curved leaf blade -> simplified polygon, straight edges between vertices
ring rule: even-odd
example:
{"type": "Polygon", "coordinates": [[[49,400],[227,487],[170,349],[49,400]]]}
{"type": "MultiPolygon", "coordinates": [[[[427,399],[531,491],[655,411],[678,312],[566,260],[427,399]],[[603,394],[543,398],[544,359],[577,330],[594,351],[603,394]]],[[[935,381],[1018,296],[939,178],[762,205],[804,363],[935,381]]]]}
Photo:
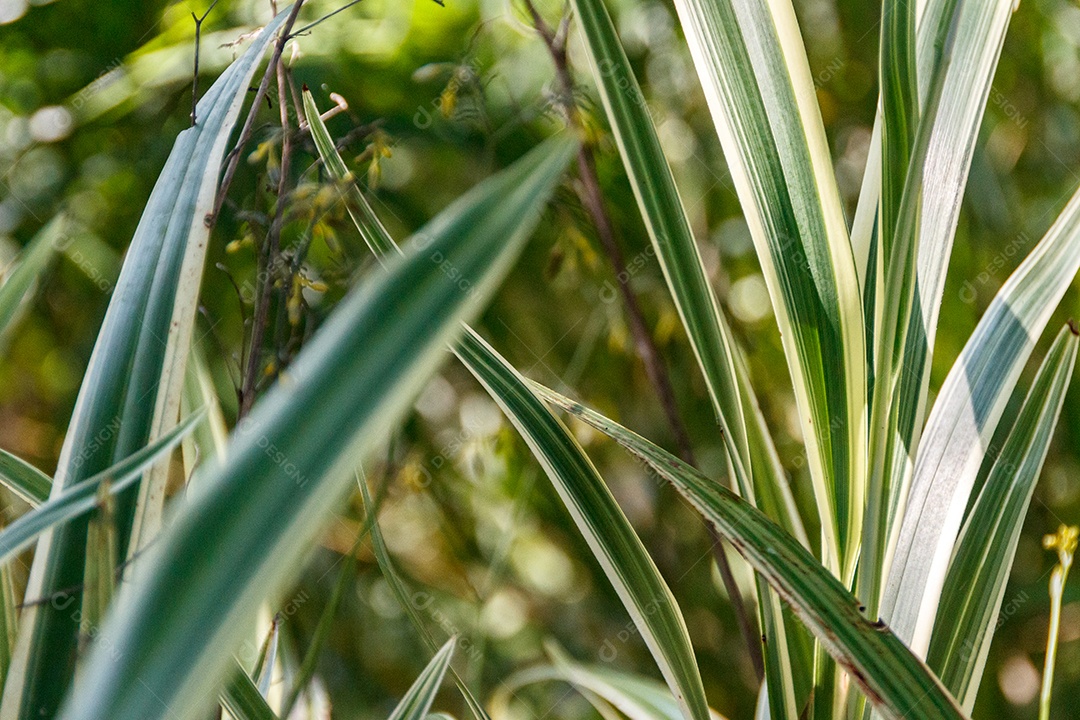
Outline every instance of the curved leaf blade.
{"type": "MultiPolygon", "coordinates": [[[[246,96],[250,80],[268,43],[287,15],[287,10],[272,21],[238,60],[230,66],[199,101],[199,123],[180,134],[157,181],[133,237],[92,354],[66,434],[52,490],[54,496],[137,450],[174,425],[180,413],[163,414],[173,384],[181,381],[185,353],[177,350],[184,330],[189,342],[195,299],[208,232],[204,218],[213,197],[226,144],[246,96]],[[182,363],[166,365],[166,358],[182,363]]],[[[0,705],[0,718],[54,716],[73,676],[79,625],[68,611],[48,603],[28,607],[22,614],[13,666],[0,705]]],[[[32,597],[61,596],[82,584],[85,565],[87,522],[83,518],[43,534],[37,547],[26,592],[32,597]]],[[[121,553],[125,553],[136,493],[130,492],[118,498],[117,515],[121,553]]]]}
{"type": "Polygon", "coordinates": [[[853,574],[861,529],[865,475],[866,403],[865,341],[857,273],[810,72],[793,8],[787,0],[764,3],[753,0],[676,0],[677,9],[765,275],[794,386],[825,542],[825,562],[838,576],[849,578],[853,574]]]}
{"type": "Polygon", "coordinates": [[[709,720],[708,707],[687,629],[676,600],[632,527],[589,459],[569,431],[529,389],[524,379],[474,331],[468,329],[455,353],[496,401],[524,439],[544,469],[574,521],[630,615],[688,720],[709,720]]]}
{"type": "Polygon", "coordinates": [[[1075,365],[1078,343],[1076,333],[1067,326],[1062,329],[1043,362],[1013,426],[961,530],[946,579],[926,660],[969,712],[973,707],[1004,598],[1023,523],[1055,429],[1075,365]]]}
{"type": "Polygon", "coordinates": [[[883,623],[870,623],[863,615],[858,600],[802,546],[750,504],[668,452],[604,416],[533,382],[532,387],[546,399],[607,435],[670,481],[717,529],[775,589],[884,716],[896,720],[937,720],[966,718],[963,711],[928,667],[908,650],[898,637],[883,623]]]}
{"type": "Polygon", "coordinates": [[[983,316],[941,388],[923,434],[915,464],[910,492],[885,590],[881,614],[916,653],[925,656],[948,566],[979,468],[1011,392],[1040,335],[1080,267],[1080,191],[1074,195],[1046,235],[1008,279],[983,316]]]}
{"type": "Polygon", "coordinates": [[[445,345],[456,335],[462,319],[480,310],[523,246],[577,144],[567,137],[552,139],[462,196],[416,234],[405,256],[375,271],[340,304],[282,379],[259,403],[232,435],[225,461],[199,471],[200,491],[186,503],[147,553],[145,573],[137,583],[124,587],[61,716],[68,720],[194,718],[211,702],[230,662],[230,653],[265,598],[281,593],[350,487],[349,472],[387,433],[443,358],[445,345]],[[193,623],[201,629],[198,638],[191,637],[193,623]]]}

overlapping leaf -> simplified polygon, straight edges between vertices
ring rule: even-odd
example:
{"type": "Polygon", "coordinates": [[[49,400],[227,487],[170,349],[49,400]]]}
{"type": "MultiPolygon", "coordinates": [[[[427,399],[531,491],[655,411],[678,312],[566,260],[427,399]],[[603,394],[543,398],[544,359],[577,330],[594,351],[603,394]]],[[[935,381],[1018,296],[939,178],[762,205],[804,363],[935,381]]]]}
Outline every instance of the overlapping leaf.
{"type": "Polygon", "coordinates": [[[949,563],[980,464],[1010,395],[1033,347],[1080,267],[1080,193],[1076,194],[1038,245],[1010,277],[991,304],[943,384],[929,418],[915,464],[912,486],[884,596],[883,615],[917,653],[925,654],[949,563]]]}
{"type": "MultiPolygon", "coordinates": [[[[246,97],[250,80],[268,43],[285,18],[284,12],[262,31],[248,50],[216,81],[199,103],[199,123],[179,135],[137,227],[86,372],[63,445],[52,491],[56,496],[164,434],[178,420],[178,407],[165,413],[183,372],[208,234],[205,217],[212,207],[222,158],[233,126],[246,97]]],[[[5,687],[0,717],[54,716],[73,674],[78,624],[61,602],[32,605],[23,612],[11,678],[5,687]]],[[[85,519],[58,527],[39,540],[27,590],[29,597],[49,597],[83,583],[87,525],[85,519]]],[[[130,492],[118,499],[117,518],[122,553],[127,545],[135,495],[130,492]]]]}
{"type": "Polygon", "coordinates": [[[1078,341],[1070,327],[1064,327],[1043,362],[1016,420],[998,454],[973,506],[968,513],[950,564],[926,661],[969,712],[973,707],[1004,598],[1023,523],[1056,426],[1075,365],[1078,341]]]}
{"type": "MultiPolygon", "coordinates": [[[[795,536],[806,538],[789,490],[734,339],[711,288],[689,222],[642,93],[602,0],[574,0],[574,5],[602,99],[643,219],[673,298],[702,371],[719,424],[735,486],[748,501],[765,509],[795,536]]],[[[773,641],[765,645],[766,677],[776,705],[788,717],[797,717],[795,675],[807,665],[791,661],[787,643],[783,641],[783,621],[779,603],[770,600],[768,585],[759,586],[759,603],[763,621],[773,641]]]]}
{"type": "Polygon", "coordinates": [[[676,6],[759,257],[772,300],[793,382],[825,540],[826,564],[838,574],[849,578],[854,570],[861,525],[865,469],[866,413],[866,377],[862,310],[856,270],[815,93],[794,11],[787,0],[765,3],[750,0],[677,0],[676,6]]]}
{"type": "MultiPolygon", "coordinates": [[[[918,82],[923,112],[910,154],[908,170],[891,236],[883,228],[878,233],[891,238],[891,245],[877,248],[883,262],[878,325],[875,329],[876,347],[870,442],[871,467],[864,539],[860,563],[868,570],[859,577],[860,596],[865,598],[872,614],[878,606],[882,576],[895,543],[924,418],[929,380],[929,369],[949,258],[979,127],[1014,4],[1012,0],[934,0],[926,4],[918,36],[918,82]]],[[[894,172],[884,164],[883,173],[894,172]]]]}
{"type": "Polygon", "coordinates": [[[350,487],[351,469],[383,439],[444,356],[444,346],[457,333],[462,319],[479,311],[516,257],[573,152],[572,140],[555,138],[465,194],[419,231],[406,256],[372,272],[340,305],[298,357],[285,378],[266,395],[233,434],[225,460],[199,471],[200,491],[182,507],[142,560],[148,564],[138,583],[123,588],[61,716],[68,720],[194,718],[210,703],[230,661],[230,654],[264,599],[279,596],[350,487]]]}
{"type": "Polygon", "coordinates": [[[865,620],[859,602],[804,548],[757,509],[669,453],[613,421],[557,393],[534,383],[531,388],[549,400],[612,438],[674,485],[743,555],[758,572],[764,575],[833,657],[885,717],[932,720],[966,718],[960,707],[925,664],[912,654],[886,625],[865,620]]]}
{"type": "MultiPolygon", "coordinates": [[[[553,456],[539,457],[560,495],[641,633],[665,677],[690,719],[704,720],[707,707],[701,681],[683,619],[668,588],[623,514],[598,477],[591,463],[578,461],[571,448],[576,446],[572,438],[563,436],[565,430],[542,406],[530,408],[539,412],[549,438],[554,438],[553,456]]],[[[476,363],[485,359],[495,368],[507,370],[492,359],[496,357],[470,328],[454,352],[475,374],[480,367],[476,363]]],[[[332,153],[326,163],[328,168],[344,168],[330,139],[319,117],[310,93],[305,93],[305,109],[321,152],[332,153]]],[[[352,216],[371,247],[397,247],[369,207],[352,216]]],[[[353,202],[368,204],[358,191],[352,196],[353,202]]],[[[349,182],[349,175],[341,175],[338,180],[349,182]]]]}

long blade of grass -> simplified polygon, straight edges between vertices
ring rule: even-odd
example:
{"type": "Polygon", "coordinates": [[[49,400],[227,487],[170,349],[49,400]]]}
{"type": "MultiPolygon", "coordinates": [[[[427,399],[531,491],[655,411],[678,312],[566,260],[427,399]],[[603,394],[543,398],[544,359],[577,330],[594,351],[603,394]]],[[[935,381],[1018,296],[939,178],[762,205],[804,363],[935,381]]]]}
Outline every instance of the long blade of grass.
{"type": "Polygon", "coordinates": [[[236,720],[277,720],[277,716],[271,708],[252,679],[236,664],[220,696],[221,705],[236,720]]]}
{"type": "Polygon", "coordinates": [[[0,450],[0,482],[8,489],[33,507],[37,507],[48,499],[53,483],[52,478],[31,464],[4,450],[0,450]]]}
{"type": "MultiPolygon", "coordinates": [[[[906,48],[901,46],[911,41],[906,37],[907,29],[895,22],[902,19],[906,25],[907,19],[895,14],[891,19],[893,32],[899,31],[904,34],[894,46],[906,67],[881,80],[882,87],[890,86],[894,104],[899,102],[898,109],[905,114],[905,126],[912,134],[909,142],[915,143],[921,106],[927,101],[931,81],[939,65],[944,38],[951,23],[954,0],[921,0],[899,10],[913,13],[915,29],[913,68],[906,48]],[[908,82],[915,78],[918,96],[910,97],[908,82]]],[[[882,227],[879,216],[883,182],[883,139],[882,96],[878,108],[855,216],[852,223],[851,239],[863,295],[868,352],[876,352],[879,348],[874,339],[876,327],[880,325],[884,291],[884,264],[889,254],[879,246],[882,227]]],[[[907,161],[899,177],[900,187],[892,184],[893,190],[902,194],[896,200],[902,201],[904,177],[911,164],[907,161]]],[[[896,218],[894,214],[891,220],[894,233],[896,218]]]]}
{"type": "Polygon", "coordinates": [[[925,411],[929,385],[929,360],[933,350],[946,273],[975,142],[1012,9],[1013,0],[938,0],[927,4],[923,24],[934,31],[933,50],[926,49],[931,33],[920,33],[919,85],[922,93],[924,70],[926,75],[924,110],[918,129],[889,247],[878,247],[884,263],[879,326],[875,328],[877,347],[870,441],[871,470],[861,563],[868,570],[860,574],[858,589],[873,616],[877,612],[882,582],[899,530],[897,519],[902,515],[925,411]]]}
{"type": "Polygon", "coordinates": [[[1062,329],[1043,362],[1012,428],[961,530],[945,583],[926,661],[968,712],[973,707],[1004,598],[1023,523],[1056,426],[1075,365],[1078,343],[1076,334],[1068,326],[1062,329]]]}
{"type": "Polygon", "coordinates": [[[926,653],[945,577],[978,470],[1011,392],[1035,344],[1080,267],[1080,192],[1074,195],[1046,235],[1001,288],[984,315],[943,384],[929,418],[917,456],[910,493],[884,595],[883,616],[918,655],[926,653]]]}
{"type": "MultiPolygon", "coordinates": [[[[557,681],[568,683],[590,698],[595,697],[601,699],[630,720],[679,720],[683,717],[679,706],[666,686],[650,678],[618,671],[608,667],[581,664],[573,660],[560,649],[549,645],[548,652],[552,659],[552,664],[534,666],[513,674],[501,684],[493,704],[505,704],[505,699],[523,687],[537,683],[557,681]]],[[[725,720],[721,714],[710,708],[711,720],[725,720]]]]}
{"type": "Polygon", "coordinates": [[[733,340],[710,285],[674,179],[665,158],[644,97],[602,0],[573,0],[573,5],[605,109],[642,216],[670,291],[704,376],[709,393],[742,492],[752,498],[752,487],[749,482],[750,461],[740,389],[736,379],[733,340]]]}
{"type": "Polygon", "coordinates": [[[904,183],[912,153],[919,114],[916,71],[915,28],[916,3],[905,0],[885,0],[882,7],[879,77],[881,92],[881,192],[878,212],[879,236],[878,251],[885,257],[889,257],[904,189],[904,183]]]}
{"type": "MultiPolygon", "coordinates": [[[[370,527],[373,554],[386,582],[399,605],[405,612],[412,624],[431,652],[436,653],[439,647],[438,643],[420,615],[413,597],[394,565],[377,520],[378,503],[372,501],[366,479],[360,474],[357,479],[370,527]]],[[[477,720],[490,720],[487,712],[457,671],[451,667],[450,671],[463,698],[477,720]]]]}
{"type": "Polygon", "coordinates": [[[387,720],[424,720],[441,685],[451,660],[456,644],[456,637],[451,637],[435,655],[417,678],[387,720]]]}
{"type": "Polygon", "coordinates": [[[604,416],[534,382],[530,386],[544,398],[612,438],[667,479],[764,576],[883,715],[896,720],[965,718],[963,711],[928,667],[907,649],[900,639],[883,623],[870,623],[863,615],[859,601],[803,547],[754,507],[668,452],[604,416]]]}
{"type": "Polygon", "coordinates": [[[841,577],[849,577],[854,570],[863,504],[866,421],[866,383],[863,320],[857,275],[817,101],[794,11],[787,0],[764,3],[751,0],[679,0],[675,3],[767,281],[795,390],[810,471],[823,528],[826,564],[841,577]]]}
{"type": "Polygon", "coordinates": [[[46,270],[57,253],[67,243],[68,221],[64,215],[57,215],[42,227],[20,253],[0,288],[0,338],[6,335],[20,311],[25,305],[31,290],[46,270]]]}
{"type": "MultiPolygon", "coordinates": [[[[669,590],[631,527],[587,460],[583,462],[561,444],[562,455],[549,457],[545,469],[640,631],[667,681],[692,720],[704,720],[707,708],[700,676],[682,617],[669,590]],[[573,483],[583,484],[575,490],[573,483]]],[[[476,360],[497,358],[470,327],[454,352],[476,374],[476,360]]],[[[337,154],[309,93],[305,93],[305,107],[314,137],[322,136],[320,152],[337,154]]],[[[396,246],[370,208],[360,215],[369,223],[360,230],[366,236],[382,236],[380,240],[368,243],[391,248],[396,246]]],[[[564,428],[540,405],[541,416],[548,419],[547,432],[561,443],[573,443],[572,438],[561,438],[564,428]]],[[[367,205],[366,200],[357,192],[353,201],[367,205]]],[[[343,163],[326,162],[328,168],[344,167],[343,163]]]]}
{"type": "MultiPolygon", "coordinates": [[[[574,0],[573,3],[606,113],[615,136],[631,185],[666,281],[702,371],[727,450],[732,477],[741,495],[799,535],[805,535],[772,443],[730,329],[713,293],[678,190],[638,83],[602,0],[574,0]]],[[[768,633],[772,640],[765,645],[766,679],[782,717],[797,717],[794,674],[806,665],[792,663],[783,637],[768,633]]],[[[783,625],[778,603],[770,602],[768,585],[762,584],[758,600],[764,624],[776,629],[783,625]]]]}
{"type": "MultiPolygon", "coordinates": [[[[204,218],[211,207],[225,148],[262,53],[285,18],[284,12],[266,27],[246,52],[222,74],[199,102],[199,123],[180,134],[153,190],[129,248],[84,378],[66,435],[52,491],[55,496],[147,444],[176,423],[178,410],[165,414],[163,404],[172,397],[171,385],[182,377],[184,320],[194,309],[208,231],[204,218]]],[[[14,664],[0,706],[0,718],[54,716],[73,675],[78,625],[73,612],[48,603],[27,608],[22,617],[14,664]]],[[[51,596],[82,584],[85,559],[87,523],[86,518],[60,526],[40,538],[26,590],[31,597],[51,596]]],[[[117,498],[117,517],[121,554],[125,554],[136,492],[117,498]]]]}
{"type": "Polygon", "coordinates": [[[67,720],[116,719],[197,718],[215,696],[235,645],[243,636],[263,600],[279,595],[300,567],[322,528],[350,488],[350,470],[384,439],[444,356],[463,319],[481,310],[527,240],[577,144],[558,136],[459,198],[417,233],[405,256],[374,270],[339,306],[290,367],[289,377],[271,389],[233,433],[226,459],[199,472],[200,491],[187,500],[147,553],[145,572],[138,583],[124,586],[61,716],[67,720]],[[199,639],[192,643],[191,626],[200,627],[199,639]]]}
{"type": "Polygon", "coordinates": [[[163,437],[109,468],[58,493],[54,493],[46,502],[20,517],[0,532],[0,563],[4,562],[29,545],[37,536],[55,526],[64,524],[84,515],[97,507],[99,486],[108,483],[110,495],[121,492],[135,483],[143,472],[164,454],[172,450],[203,417],[199,413],[188,418],[163,437]]]}
{"type": "Polygon", "coordinates": [[[574,521],[626,608],[688,720],[708,720],[708,707],[688,633],[678,604],[640,540],[587,456],[567,429],[528,388],[523,378],[477,334],[469,329],[459,344],[456,354],[486,389],[518,430],[544,469],[574,521]]]}

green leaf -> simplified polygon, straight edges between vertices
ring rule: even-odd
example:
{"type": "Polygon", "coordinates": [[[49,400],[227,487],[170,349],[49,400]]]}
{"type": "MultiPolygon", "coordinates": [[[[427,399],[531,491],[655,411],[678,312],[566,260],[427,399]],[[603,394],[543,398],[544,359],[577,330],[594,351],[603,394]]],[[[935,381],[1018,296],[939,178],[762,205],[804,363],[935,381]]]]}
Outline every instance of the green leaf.
{"type": "MultiPolygon", "coordinates": [[[[741,495],[785,526],[797,537],[806,537],[778,457],[762,417],[734,337],[713,293],[679,193],[642,93],[602,0],[574,0],[573,4],[604,105],[643,218],[670,291],[702,371],[727,451],[731,477],[741,495]]],[[[794,675],[809,664],[790,662],[788,643],[778,640],[765,645],[766,677],[782,717],[797,718],[794,675]]],[[[783,631],[779,603],[770,601],[768,585],[762,582],[758,597],[764,625],[783,631]]]]}
{"type": "Polygon", "coordinates": [[[823,529],[826,565],[844,579],[854,572],[862,520],[866,433],[866,381],[863,318],[857,273],[808,64],[793,9],[787,0],[765,3],[754,0],[676,0],[676,6],[758,254],[778,323],[799,409],[809,468],[823,529]]]}
{"type": "Polygon", "coordinates": [[[927,658],[929,664],[969,712],[974,704],[1001,608],[1025,517],[1055,429],[1075,365],[1078,343],[1075,333],[1067,326],[1062,329],[1043,362],[1012,428],[961,530],[945,583],[927,658]]]}
{"type": "Polygon", "coordinates": [[[0,449],[0,482],[8,489],[32,506],[37,507],[48,499],[52,486],[52,478],[29,463],[6,451],[0,449]]]}
{"type": "Polygon", "coordinates": [[[61,716],[69,720],[109,718],[117,720],[186,719],[200,716],[224,676],[233,647],[243,636],[263,600],[279,595],[300,567],[325,523],[349,491],[351,470],[386,436],[445,355],[445,345],[458,333],[461,320],[480,311],[522,248],[576,146],[570,138],[554,138],[458,199],[417,233],[406,254],[371,273],[337,308],[299,355],[286,376],[261,399],[232,435],[226,460],[203,468],[194,482],[201,488],[185,502],[148,552],[140,582],[124,586],[61,716]],[[201,628],[194,640],[191,627],[201,628]]]}
{"type": "Polygon", "coordinates": [[[863,615],[858,601],[813,556],[782,529],[747,502],[671,454],[611,420],[545,387],[532,383],[537,393],[615,440],[674,485],[685,498],[764,576],[877,708],[888,718],[937,720],[964,718],[965,714],[925,664],[913,655],[884,623],[870,623],[863,615]]]}
{"type": "Polygon", "coordinates": [[[59,214],[40,229],[15,260],[15,266],[7,275],[0,289],[0,337],[6,336],[19,312],[25,305],[31,290],[46,270],[57,253],[67,242],[68,221],[65,216],[59,214]]]}
{"type": "Polygon", "coordinates": [[[529,389],[524,379],[473,331],[468,330],[459,344],[456,354],[487,390],[521,434],[544,469],[574,521],[626,608],[687,718],[691,720],[708,720],[708,707],[688,633],[678,604],[632,527],[589,459],[569,431],[529,389]]]}
{"type": "Polygon", "coordinates": [[[917,131],[891,246],[878,248],[884,262],[879,324],[875,328],[877,345],[870,443],[871,470],[861,563],[868,570],[859,577],[859,593],[875,615],[888,558],[892,557],[911,477],[911,460],[919,443],[927,401],[930,365],[947,269],[976,138],[1015,0],[937,0],[927,3],[919,38],[919,83],[925,109],[917,131]]]}
{"type": "MultiPolygon", "coordinates": [[[[183,374],[208,232],[205,220],[217,188],[222,157],[263,51],[286,16],[282,13],[266,27],[245,53],[224,72],[199,102],[199,124],[180,133],[150,197],[129,248],[82,383],[63,446],[52,492],[59,494],[138,449],[173,426],[180,414],[175,404],[183,374]]],[[[76,614],[56,602],[29,606],[22,615],[12,677],[5,687],[0,718],[54,716],[73,676],[78,628],[76,614]]],[[[45,534],[37,546],[27,591],[30,597],[51,597],[82,585],[86,550],[87,520],[82,518],[45,534]]],[[[125,556],[136,493],[131,491],[117,498],[117,521],[120,552],[125,556]]]]}
{"type": "MultiPolygon", "coordinates": [[[[560,649],[549,645],[548,653],[552,658],[552,664],[534,666],[513,674],[501,683],[493,703],[505,705],[507,699],[521,688],[536,683],[558,681],[570,684],[592,702],[598,699],[609,705],[630,720],[679,720],[683,717],[680,707],[667,687],[651,678],[617,671],[609,667],[594,665],[584,665],[574,661],[560,649]]],[[[714,720],[724,720],[723,716],[710,708],[710,717],[714,720]]]]}
{"type": "Polygon", "coordinates": [[[1052,227],[999,291],[943,383],[929,418],[916,457],[911,488],[884,594],[882,615],[917,654],[925,656],[948,566],[979,468],[1018,377],[1051,316],[1080,267],[1080,193],[1075,194],[1052,227]]]}
{"type": "Polygon", "coordinates": [[[417,678],[391,714],[388,720],[424,720],[441,685],[454,651],[457,637],[451,637],[436,654],[417,678]]]}
{"type": "Polygon", "coordinates": [[[399,249],[361,192],[352,173],[348,170],[322,120],[310,91],[305,87],[303,91],[304,110],[318,152],[329,174],[344,187],[346,194],[346,209],[372,253],[378,258],[400,253],[399,249]]]}
{"type": "Polygon", "coordinates": [[[220,698],[221,704],[235,720],[277,720],[277,716],[270,707],[254,682],[237,664],[233,669],[226,684],[221,693],[220,698]]]}
{"type": "Polygon", "coordinates": [[[4,562],[26,547],[40,534],[58,525],[62,525],[84,515],[97,508],[99,487],[108,484],[109,493],[114,495],[133,485],[144,471],[163,455],[175,447],[192,428],[203,418],[200,412],[188,418],[163,437],[136,452],[127,458],[87,479],[53,495],[38,507],[23,515],[0,531],[0,563],[4,562]]]}
{"type": "MultiPolygon", "coordinates": [[[[372,551],[381,572],[399,605],[405,612],[415,629],[433,653],[437,653],[439,646],[434,636],[420,616],[414,597],[397,571],[388,550],[377,519],[379,502],[373,502],[365,478],[360,474],[357,478],[366,512],[372,538],[372,551]]],[[[488,714],[458,672],[451,667],[450,671],[463,698],[477,720],[490,720],[488,714]]]]}

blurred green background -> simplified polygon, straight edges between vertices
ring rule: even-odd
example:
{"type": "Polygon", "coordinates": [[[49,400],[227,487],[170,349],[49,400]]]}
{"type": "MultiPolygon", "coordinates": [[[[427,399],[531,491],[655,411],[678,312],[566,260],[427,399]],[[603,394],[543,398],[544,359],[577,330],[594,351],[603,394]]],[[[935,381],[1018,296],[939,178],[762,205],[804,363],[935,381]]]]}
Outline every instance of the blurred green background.
{"type": "MultiPolygon", "coordinates": [[[[0,445],[51,472],[119,263],[173,139],[189,123],[194,22],[208,2],[0,0],[0,261],[6,263],[45,221],[64,208],[80,227],[0,356],[0,445]]],[[[457,667],[487,698],[514,671],[544,659],[543,642],[553,640],[580,660],[658,676],[647,651],[542,473],[488,398],[460,366],[449,363],[418,400],[415,413],[370,476],[387,490],[380,518],[393,554],[435,636],[457,633],[464,640],[457,667]]],[[[550,60],[513,0],[366,0],[300,37],[289,60],[297,81],[309,84],[323,109],[337,92],[349,106],[327,124],[338,138],[360,128],[345,151],[392,233],[403,238],[470,186],[557,129],[550,60]],[[371,143],[391,153],[370,170],[371,143]]],[[[989,300],[1050,223],[1080,181],[1080,6],[1073,0],[1024,0],[1014,15],[975,154],[945,297],[931,383],[938,387],[989,300]]],[[[669,1],[620,0],[609,3],[672,162],[716,289],[751,357],[755,383],[797,496],[809,493],[792,393],[768,299],[709,115],[669,1]]],[[[566,187],[480,326],[501,352],[532,378],[571,391],[639,432],[671,447],[671,435],[633,347],[610,267],[577,197],[566,187]]],[[[575,427],[683,605],[712,706],[732,718],[751,718],[756,689],[740,636],[711,559],[704,525],[681,501],[607,441],[575,427]]],[[[1035,718],[1048,612],[1046,583],[1054,558],[1040,548],[1041,535],[1080,520],[1080,418],[1072,389],[1024,531],[975,716],[1035,718]]],[[[317,671],[336,717],[384,717],[429,656],[364,546],[317,671]]],[[[795,0],[843,195],[853,216],[875,110],[879,4],[850,0],[795,0]]],[[[264,109],[212,244],[203,287],[204,314],[197,333],[215,374],[228,418],[234,417],[236,371],[255,269],[251,241],[269,204],[266,180],[274,174],[275,107],[264,109]]],[[[649,245],[575,38],[570,53],[585,110],[598,118],[600,179],[645,312],[668,366],[703,470],[722,470],[720,439],[699,375],[649,245]]],[[[280,609],[285,659],[303,653],[359,527],[358,502],[335,523],[280,609]]],[[[308,291],[299,336],[313,329],[365,265],[363,247],[339,207],[331,205],[319,225],[306,272],[329,291],[308,291]]],[[[235,54],[230,44],[271,16],[269,1],[222,0],[202,25],[202,91],[235,54]]],[[[1080,580],[1067,586],[1055,693],[1058,718],[1080,703],[1080,580]]],[[[593,717],[590,707],[563,686],[519,691],[507,710],[514,719],[593,717]]],[[[295,201],[318,205],[318,175],[309,171],[295,201]]],[[[309,22],[338,5],[312,0],[302,16],[309,22]]],[[[438,706],[463,716],[460,698],[448,689],[438,706]]],[[[1061,308],[1061,322],[1077,308],[1072,291],[1061,308]]],[[[558,18],[561,2],[540,3],[550,20],[558,18]]],[[[286,227],[285,242],[295,242],[303,223],[286,227]]],[[[301,169],[312,164],[312,148],[302,147],[301,169]]],[[[7,520],[24,507],[9,501],[7,520]]]]}

